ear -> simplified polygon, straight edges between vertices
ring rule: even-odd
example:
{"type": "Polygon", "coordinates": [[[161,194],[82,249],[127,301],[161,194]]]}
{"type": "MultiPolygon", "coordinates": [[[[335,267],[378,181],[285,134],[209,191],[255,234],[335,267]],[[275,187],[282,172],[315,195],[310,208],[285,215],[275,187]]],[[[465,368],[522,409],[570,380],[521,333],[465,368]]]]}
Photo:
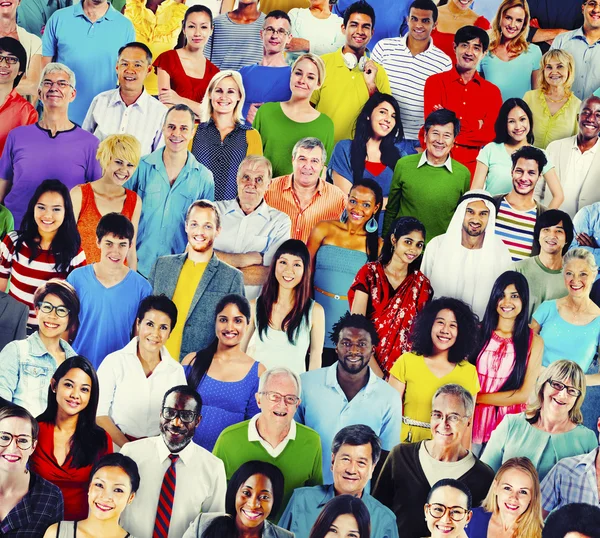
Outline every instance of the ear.
{"type": "Polygon", "coordinates": [[[127,502],[127,504],[131,504],[131,503],[135,497],[136,494],[132,492],[127,502]]]}
{"type": "MultiPolygon", "coordinates": [[[[50,382],[50,385],[52,392],[56,393],[56,381],[53,377],[50,382]]],[[[599,423],[600,425],[600,421],[599,419],[599,423]]]]}
{"type": "Polygon", "coordinates": [[[257,404],[260,410],[261,408],[260,395],[257,391],[257,393],[255,393],[255,397],[257,404]]]}
{"type": "Polygon", "coordinates": [[[333,471],[333,469],[335,458],[335,454],[332,453],[331,458],[331,465],[330,470],[333,471]]]}

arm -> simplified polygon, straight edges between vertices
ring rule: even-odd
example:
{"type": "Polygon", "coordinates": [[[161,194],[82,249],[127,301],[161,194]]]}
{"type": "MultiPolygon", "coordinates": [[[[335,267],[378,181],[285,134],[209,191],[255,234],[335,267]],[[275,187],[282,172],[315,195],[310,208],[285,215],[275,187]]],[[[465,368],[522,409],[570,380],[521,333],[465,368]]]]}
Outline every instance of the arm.
{"type": "Polygon", "coordinates": [[[14,340],[24,340],[27,336],[26,332],[26,328],[28,320],[29,312],[27,308],[22,310],[22,314],[18,324],[15,330],[14,340]]]}
{"type": "Polygon", "coordinates": [[[3,203],[6,196],[10,191],[11,182],[9,180],[0,178],[0,203],[3,203]]]}
{"type": "Polygon", "coordinates": [[[539,335],[542,327],[533,317],[530,324],[530,327],[534,332],[537,335],[539,335]]]}
{"type": "Polygon", "coordinates": [[[26,75],[22,78],[17,87],[17,92],[23,96],[37,96],[37,92],[42,68],[42,63],[41,48],[40,46],[39,53],[32,55],[26,75]]]}
{"type": "Polygon", "coordinates": [[[314,277],[315,265],[315,260],[316,254],[327,235],[328,227],[327,221],[322,221],[313,229],[310,235],[307,243],[307,247],[310,254],[311,262],[311,268],[312,274],[314,277]]]}
{"type": "Polygon", "coordinates": [[[160,102],[168,106],[169,107],[178,104],[184,104],[191,108],[198,118],[200,114],[200,103],[182,97],[170,87],[170,75],[162,68],[158,67],[157,71],[159,95],[158,95],[160,102]]]}
{"type": "Polygon", "coordinates": [[[233,10],[235,4],[235,0],[223,0],[222,3],[220,10],[220,14],[226,13],[233,10]]]}
{"type": "Polygon", "coordinates": [[[555,37],[559,35],[568,31],[569,30],[563,29],[546,29],[538,28],[533,35],[531,39],[531,43],[536,43],[545,42],[552,43],[555,37]]]}
{"type": "Polygon", "coordinates": [[[394,376],[390,375],[388,382],[391,386],[399,392],[401,400],[402,399],[403,401],[404,391],[405,393],[406,384],[398,379],[394,376]]]}
{"type": "Polygon", "coordinates": [[[76,223],[78,221],[82,205],[82,194],[81,187],[77,184],[70,192],[71,199],[73,207],[73,211],[76,223]]]}
{"type": "Polygon", "coordinates": [[[140,218],[141,214],[142,204],[141,198],[137,194],[137,200],[132,217],[131,221],[134,227],[134,238],[133,236],[131,247],[127,256],[128,266],[133,270],[137,270],[137,241],[137,236],[140,218]]]}
{"type": "Polygon", "coordinates": [[[540,71],[539,69],[532,71],[531,80],[531,86],[533,90],[538,89],[540,85],[539,76],[540,71]]]}
{"type": "Polygon", "coordinates": [[[56,523],[54,524],[53,524],[49,527],[48,528],[43,536],[43,538],[56,538],[58,535],[58,524],[56,523]]]}
{"type": "Polygon", "coordinates": [[[335,171],[332,170],[332,173],[331,173],[334,185],[341,189],[344,193],[344,194],[348,195],[352,186],[352,182],[347,179],[335,171]]]}
{"type": "Polygon", "coordinates": [[[12,342],[5,346],[0,355],[0,396],[6,400],[12,402],[14,394],[17,389],[19,382],[19,375],[20,357],[18,343],[12,342]]]}
{"type": "Polygon", "coordinates": [[[385,236],[389,233],[393,223],[398,216],[399,211],[402,198],[402,178],[401,169],[402,165],[397,164],[393,175],[385,211],[382,234],[385,236]]]}
{"type": "Polygon", "coordinates": [[[474,189],[484,189],[486,177],[487,178],[489,167],[483,163],[479,161],[477,161],[475,173],[474,172],[473,180],[471,188],[474,189]]]}
{"type": "Polygon", "coordinates": [[[309,353],[310,355],[308,369],[313,370],[322,367],[322,354],[324,345],[325,333],[325,315],[323,307],[316,302],[313,307],[311,332],[309,353]]]}
{"type": "Polygon", "coordinates": [[[248,348],[248,344],[252,337],[256,328],[254,316],[256,300],[252,300],[250,303],[251,307],[252,316],[245,335],[242,340],[241,347],[242,351],[246,353],[248,348]]]}
{"type": "Polygon", "coordinates": [[[552,200],[547,209],[559,209],[564,200],[564,196],[563,189],[561,185],[560,181],[556,172],[556,168],[551,168],[544,176],[545,181],[552,194],[552,200]]]}
{"type": "Polygon", "coordinates": [[[491,467],[495,472],[499,469],[503,462],[505,445],[509,435],[507,418],[511,415],[506,415],[493,432],[487,445],[480,459],[491,467]]]}
{"type": "Polygon", "coordinates": [[[222,261],[241,270],[254,265],[262,265],[262,257],[259,252],[237,253],[227,253],[215,250],[215,255],[222,261]]]}
{"type": "Polygon", "coordinates": [[[373,489],[372,494],[375,498],[388,508],[393,510],[394,500],[394,491],[401,485],[396,483],[395,484],[394,459],[394,454],[390,454],[385,460],[373,489]]]}
{"type": "Polygon", "coordinates": [[[96,420],[98,426],[104,429],[110,436],[115,444],[120,447],[121,447],[130,441],[127,438],[119,428],[115,424],[112,419],[108,416],[98,416],[96,420]]]}
{"type": "Polygon", "coordinates": [[[368,294],[360,290],[356,290],[353,302],[351,309],[351,314],[358,314],[366,316],[368,306],[369,298],[368,294]]]}
{"type": "Polygon", "coordinates": [[[6,291],[8,284],[8,278],[0,278],[0,291],[5,292],[7,292],[6,291]]]}
{"type": "Polygon", "coordinates": [[[286,50],[292,52],[310,52],[310,44],[309,40],[297,37],[293,37],[286,47],[286,50]]]}

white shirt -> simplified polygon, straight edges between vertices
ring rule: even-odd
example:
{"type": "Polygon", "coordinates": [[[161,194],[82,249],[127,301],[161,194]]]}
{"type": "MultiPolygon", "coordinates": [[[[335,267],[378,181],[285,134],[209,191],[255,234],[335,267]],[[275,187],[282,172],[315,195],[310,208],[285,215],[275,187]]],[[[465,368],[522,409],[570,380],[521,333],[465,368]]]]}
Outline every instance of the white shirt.
{"type": "MultiPolygon", "coordinates": [[[[168,538],[181,538],[193,520],[201,513],[225,511],[226,476],[223,461],[191,441],[179,454],[180,458],[176,462],[176,481],[175,494],[168,538]]],[[[160,435],[126,444],[121,450],[121,454],[129,456],[137,463],[141,480],[140,487],[131,505],[126,508],[121,517],[120,523],[124,529],[137,538],[152,538],[159,496],[165,473],[170,466],[169,451],[160,435]]]]}
{"type": "Polygon", "coordinates": [[[424,165],[427,164],[433,167],[445,167],[452,174],[452,167],[451,158],[449,154],[446,160],[443,164],[435,164],[431,162],[428,158],[427,150],[424,150],[421,155],[417,168],[419,168],[424,165]]]}
{"type": "Polygon", "coordinates": [[[592,148],[582,153],[577,144],[577,138],[575,136],[567,167],[567,176],[563,178],[561,182],[564,192],[564,200],[560,208],[567,213],[573,218],[580,208],[579,205],[579,196],[585,180],[595,155],[600,145],[597,140],[592,148]]]}
{"type": "Polygon", "coordinates": [[[159,435],[159,419],[163,397],[167,390],[175,386],[187,384],[183,366],[172,358],[164,345],[161,350],[161,361],[147,378],[137,354],[138,337],[135,337],[122,349],[108,355],[102,362],[97,372],[100,390],[97,416],[109,416],[123,433],[138,438],[159,435]]]}
{"type": "Polygon", "coordinates": [[[122,100],[119,88],[100,93],[93,100],[89,108],[82,126],[83,129],[93,134],[101,141],[113,134],[129,134],[135,136],[140,142],[142,156],[150,153],[163,146],[164,142],[162,131],[165,116],[168,109],[165,105],[148,94],[145,89],[135,103],[127,107],[122,100]]]}
{"type": "Polygon", "coordinates": [[[288,433],[282,441],[274,448],[260,436],[257,428],[256,423],[261,414],[259,413],[250,420],[248,426],[248,441],[251,442],[258,441],[272,458],[277,458],[282,453],[290,440],[296,440],[296,424],[295,420],[292,420],[288,433]]]}

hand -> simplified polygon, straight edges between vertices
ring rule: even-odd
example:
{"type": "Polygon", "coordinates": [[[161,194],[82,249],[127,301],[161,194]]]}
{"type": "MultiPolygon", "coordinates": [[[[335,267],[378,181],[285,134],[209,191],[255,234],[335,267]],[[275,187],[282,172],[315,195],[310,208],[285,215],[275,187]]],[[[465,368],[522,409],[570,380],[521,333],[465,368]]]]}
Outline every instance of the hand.
{"type": "Polygon", "coordinates": [[[578,240],[579,245],[594,248],[598,248],[598,245],[594,237],[589,235],[585,233],[580,233],[576,235],[577,242],[578,240]]]}
{"type": "Polygon", "coordinates": [[[160,102],[166,105],[174,105],[180,103],[180,96],[173,90],[168,88],[164,88],[159,90],[159,98],[160,102]]]}
{"type": "Polygon", "coordinates": [[[306,39],[293,37],[287,45],[285,49],[291,52],[306,52],[310,51],[310,42],[306,39]]]}
{"type": "Polygon", "coordinates": [[[363,74],[366,83],[368,87],[376,86],[376,76],[378,71],[378,67],[376,63],[372,60],[368,60],[365,64],[363,74]]]}
{"type": "Polygon", "coordinates": [[[263,103],[252,103],[248,111],[246,121],[249,125],[252,125],[258,110],[263,103]]]}
{"type": "Polygon", "coordinates": [[[479,129],[482,129],[484,122],[482,119],[479,119],[478,122],[479,126],[479,129]]]}
{"type": "Polygon", "coordinates": [[[437,104],[433,106],[433,111],[440,110],[444,108],[445,107],[441,104],[437,104]]]}

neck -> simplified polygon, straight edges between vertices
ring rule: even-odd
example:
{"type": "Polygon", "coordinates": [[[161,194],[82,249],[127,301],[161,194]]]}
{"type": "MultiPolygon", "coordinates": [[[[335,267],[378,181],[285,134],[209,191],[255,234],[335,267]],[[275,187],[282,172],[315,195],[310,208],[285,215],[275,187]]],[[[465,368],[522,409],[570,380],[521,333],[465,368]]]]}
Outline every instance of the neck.
{"type": "Polygon", "coordinates": [[[578,132],[577,139],[577,144],[581,152],[584,152],[594,147],[598,141],[598,137],[590,138],[585,138],[578,132]]]}
{"type": "Polygon", "coordinates": [[[200,47],[193,46],[188,42],[183,48],[189,56],[195,57],[195,59],[203,59],[204,57],[204,45],[200,47]]]}
{"type": "Polygon", "coordinates": [[[470,11],[469,9],[465,10],[463,10],[459,8],[451,1],[450,0],[446,6],[448,10],[453,16],[457,16],[464,15],[470,11]]]}
{"type": "Polygon", "coordinates": [[[285,59],[283,52],[279,52],[270,54],[265,52],[261,63],[262,66],[279,67],[284,67],[288,65],[285,59]]]}
{"type": "Polygon", "coordinates": [[[571,295],[567,295],[566,300],[567,302],[575,312],[577,312],[585,309],[589,306],[592,301],[589,297],[589,295],[581,297],[574,297],[571,295]]]}
{"type": "Polygon", "coordinates": [[[40,247],[44,250],[48,250],[50,247],[56,235],[56,232],[48,233],[38,230],[38,232],[40,235],[41,239],[40,243],[40,247]]]}
{"type": "Polygon", "coordinates": [[[407,47],[410,51],[413,56],[415,56],[420,53],[424,52],[429,46],[432,38],[425,40],[418,40],[420,41],[415,40],[409,35],[407,39],[407,47]]]}
{"type": "Polygon", "coordinates": [[[468,249],[482,249],[483,243],[485,236],[485,232],[484,232],[477,236],[471,236],[463,230],[462,231],[461,245],[468,249]]]}
{"type": "Polygon", "coordinates": [[[281,286],[279,286],[278,291],[277,299],[276,303],[282,305],[280,304],[289,305],[295,305],[295,288],[293,289],[284,288],[281,286]]]}
{"type": "Polygon", "coordinates": [[[258,202],[257,204],[251,203],[253,204],[247,203],[246,203],[238,197],[238,203],[242,211],[243,211],[245,215],[247,215],[255,211],[260,204],[262,203],[263,199],[261,198],[258,202]]]}
{"type": "Polygon", "coordinates": [[[4,471],[0,471],[0,498],[7,497],[13,494],[13,492],[21,492],[26,489],[30,479],[30,475],[26,472],[26,468],[23,468],[23,471],[14,471],[8,472],[4,471]]]}
{"type": "Polygon", "coordinates": [[[600,40],[600,28],[596,29],[593,28],[584,23],[583,28],[583,32],[589,44],[592,44],[600,40]]]}
{"type": "Polygon", "coordinates": [[[559,251],[553,254],[546,253],[545,251],[541,250],[539,257],[540,262],[547,268],[551,270],[558,270],[562,269],[562,253],[563,252],[559,251]]]}
{"type": "Polygon", "coordinates": [[[108,2],[102,2],[97,4],[91,1],[83,0],[83,10],[90,20],[94,21],[100,18],[105,15],[109,8],[108,2]]]}
{"type": "Polygon", "coordinates": [[[571,421],[569,417],[568,413],[562,413],[559,415],[549,414],[542,411],[538,419],[537,424],[542,430],[548,433],[561,432],[569,425],[571,421]]]}
{"type": "Polygon", "coordinates": [[[248,3],[244,3],[240,2],[237,9],[233,10],[238,14],[244,17],[249,17],[257,16],[259,13],[257,7],[257,2],[248,3]]]}
{"type": "Polygon", "coordinates": [[[213,255],[213,248],[211,247],[205,251],[201,252],[195,250],[190,247],[187,252],[188,258],[194,263],[205,263],[209,262],[213,255]]]}
{"type": "Polygon", "coordinates": [[[365,367],[361,371],[354,374],[348,372],[338,363],[336,370],[336,376],[339,384],[348,399],[350,399],[360,390],[367,385],[369,378],[369,368],[365,367]],[[351,398],[348,398],[350,394],[351,398]]]}
{"type": "Polygon", "coordinates": [[[432,440],[425,441],[427,450],[433,459],[443,462],[457,462],[464,458],[468,453],[467,449],[463,448],[460,443],[442,447],[437,446],[432,440]]]}
{"type": "Polygon", "coordinates": [[[143,92],[143,86],[141,89],[131,90],[125,90],[121,87],[119,91],[121,98],[126,105],[129,106],[135,103],[139,99],[143,92]]]}
{"type": "Polygon", "coordinates": [[[241,348],[241,342],[233,346],[225,345],[219,341],[215,355],[219,355],[219,358],[224,359],[228,359],[236,355],[240,352],[241,348]]]}
{"type": "Polygon", "coordinates": [[[293,189],[296,193],[299,198],[312,198],[317,190],[318,186],[318,180],[314,185],[310,186],[303,186],[298,182],[294,180],[292,175],[292,183],[293,189]]]}
{"type": "Polygon", "coordinates": [[[123,530],[119,525],[118,521],[119,521],[120,514],[116,514],[109,519],[98,520],[94,515],[90,514],[86,519],[79,522],[78,525],[78,529],[85,527],[86,535],[95,536],[117,536],[123,534],[123,530]]]}
{"type": "Polygon", "coordinates": [[[243,527],[237,524],[238,532],[237,536],[240,538],[260,538],[263,536],[264,522],[259,527],[253,528],[243,527]]]}
{"type": "Polygon", "coordinates": [[[436,157],[431,154],[426,150],[425,149],[427,161],[431,163],[431,164],[440,165],[445,164],[448,158],[448,155],[447,155],[440,157],[436,157]]]}
{"type": "Polygon", "coordinates": [[[529,146],[529,144],[526,138],[520,141],[517,141],[511,138],[509,142],[505,143],[505,146],[508,146],[511,150],[513,152],[520,148],[525,146],[529,146]]]}
{"type": "MultiPolygon", "coordinates": [[[[302,109],[307,110],[312,110],[313,108],[310,102],[310,97],[299,97],[293,92],[289,100],[284,103],[296,111],[301,111],[302,109]]],[[[291,110],[287,109],[288,113],[291,110]]]]}
{"type": "Polygon", "coordinates": [[[123,194],[125,188],[115,183],[112,178],[105,175],[103,175],[100,179],[94,182],[94,186],[97,191],[99,186],[100,188],[99,190],[106,194],[111,195],[118,195],[123,194]]]}
{"type": "Polygon", "coordinates": [[[523,211],[532,209],[536,207],[534,199],[534,193],[533,189],[529,194],[521,194],[513,190],[505,196],[506,201],[513,207],[516,209],[523,211]]]}
{"type": "Polygon", "coordinates": [[[39,125],[43,128],[49,130],[54,133],[60,131],[64,131],[72,128],[73,124],[69,121],[68,116],[67,108],[60,108],[44,107],[44,113],[42,118],[39,122],[39,125]]]}
{"type": "Polygon", "coordinates": [[[62,349],[60,346],[60,336],[52,337],[48,337],[43,334],[41,330],[38,330],[38,335],[44,346],[51,354],[62,351],[62,349]]]}
{"type": "Polygon", "coordinates": [[[183,167],[187,161],[188,155],[187,150],[183,151],[173,152],[165,147],[163,154],[163,161],[166,166],[179,166],[183,167]]]}
{"type": "Polygon", "coordinates": [[[12,91],[13,90],[12,83],[12,82],[4,84],[0,84],[0,105],[4,104],[8,96],[12,91]]]}
{"type": "Polygon", "coordinates": [[[60,431],[68,433],[72,435],[74,434],[77,426],[79,416],[78,414],[70,416],[66,415],[59,407],[56,414],[55,423],[55,428],[60,431]]]}
{"type": "Polygon", "coordinates": [[[505,337],[509,337],[514,334],[515,320],[508,320],[503,318],[499,318],[496,329],[496,333],[499,333],[499,335],[505,337]]]}
{"type": "Polygon", "coordinates": [[[391,261],[387,264],[386,269],[391,273],[395,275],[399,275],[399,276],[408,274],[408,264],[399,259],[395,256],[392,255],[391,261]]]}
{"type": "Polygon", "coordinates": [[[519,517],[508,513],[506,513],[503,511],[498,511],[497,516],[504,532],[508,532],[512,528],[513,528],[518,518],[519,517]]]}
{"type": "Polygon", "coordinates": [[[329,4],[329,0],[316,0],[311,3],[310,8],[311,11],[314,11],[326,13],[331,13],[329,4]]]}
{"type": "Polygon", "coordinates": [[[13,33],[17,32],[17,26],[16,19],[9,15],[5,15],[7,16],[0,17],[0,35],[4,36],[13,33]]]}
{"type": "Polygon", "coordinates": [[[459,74],[465,83],[467,83],[471,81],[474,77],[476,73],[476,69],[464,69],[457,66],[456,65],[456,69],[459,74]]]}
{"type": "Polygon", "coordinates": [[[235,120],[232,113],[221,114],[217,113],[213,113],[212,118],[213,121],[218,130],[227,129],[235,126],[236,121],[235,120]]]}
{"type": "Polygon", "coordinates": [[[139,344],[139,339],[136,349],[137,349],[137,355],[140,360],[150,365],[154,365],[160,362],[161,359],[160,350],[155,353],[150,353],[142,348],[139,344]]]}
{"type": "Polygon", "coordinates": [[[546,90],[546,95],[552,98],[557,99],[561,99],[565,97],[567,92],[566,91],[564,86],[549,85],[547,92],[546,90]]]}
{"type": "Polygon", "coordinates": [[[93,268],[97,276],[104,278],[108,280],[115,279],[121,279],[123,274],[130,270],[123,263],[115,264],[111,262],[107,262],[102,257],[100,261],[93,264],[93,268]]]}
{"type": "Polygon", "coordinates": [[[348,45],[344,45],[342,52],[343,54],[350,53],[354,54],[357,58],[358,59],[359,59],[365,54],[366,50],[366,46],[358,49],[353,48],[348,45]]]}
{"type": "Polygon", "coordinates": [[[270,425],[266,423],[262,414],[257,418],[256,426],[260,436],[274,448],[276,448],[285,438],[289,433],[291,425],[290,424],[280,425],[270,425]]]}

